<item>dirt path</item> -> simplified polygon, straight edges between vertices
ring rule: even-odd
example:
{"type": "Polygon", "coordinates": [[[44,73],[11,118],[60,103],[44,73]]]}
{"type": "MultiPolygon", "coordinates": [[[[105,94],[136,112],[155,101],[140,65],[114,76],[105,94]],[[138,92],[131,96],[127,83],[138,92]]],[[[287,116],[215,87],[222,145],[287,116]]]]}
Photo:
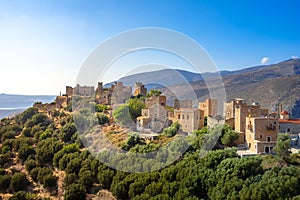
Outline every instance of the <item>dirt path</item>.
{"type": "Polygon", "coordinates": [[[65,177],[65,175],[66,175],[64,171],[61,171],[56,168],[54,168],[54,175],[58,177],[57,183],[58,187],[58,191],[57,198],[58,200],[62,200],[63,198],[64,187],[63,186],[63,181],[65,177]]]}

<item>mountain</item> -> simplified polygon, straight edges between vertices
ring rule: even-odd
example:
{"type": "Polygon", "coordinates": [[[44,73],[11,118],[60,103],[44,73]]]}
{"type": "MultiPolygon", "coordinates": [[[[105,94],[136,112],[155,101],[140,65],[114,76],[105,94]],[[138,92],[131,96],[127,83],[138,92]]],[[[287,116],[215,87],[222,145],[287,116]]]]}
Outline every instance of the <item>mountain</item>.
{"type": "MultiPolygon", "coordinates": [[[[248,103],[259,102],[264,107],[274,110],[280,105],[292,114],[292,117],[300,118],[300,59],[293,59],[270,65],[253,67],[232,72],[228,75],[222,77],[226,92],[226,97],[227,101],[237,97],[246,99],[248,103]]],[[[204,80],[189,83],[195,91],[200,101],[210,97],[204,80]]],[[[192,95],[190,91],[184,90],[184,86],[174,85],[163,91],[179,91],[181,95],[187,97],[192,95]]],[[[212,88],[217,93],[221,91],[217,82],[212,88]]],[[[207,80],[214,84],[214,78],[207,80]]],[[[168,92],[165,95],[170,95],[168,92]]]]}
{"type": "Polygon", "coordinates": [[[217,93],[221,91],[220,86],[216,78],[219,73],[222,77],[226,92],[226,97],[227,101],[237,97],[246,99],[248,103],[258,102],[264,107],[274,110],[280,105],[282,104],[283,108],[290,112],[293,117],[300,118],[300,59],[291,59],[274,64],[257,66],[256,66],[234,71],[224,71],[209,73],[199,74],[181,70],[175,70],[169,69],[132,75],[120,79],[119,81],[123,81],[125,85],[131,85],[137,81],[145,83],[147,87],[151,83],[150,88],[159,87],[168,98],[171,105],[174,98],[174,93],[178,96],[188,99],[192,97],[194,92],[186,89],[188,84],[192,87],[196,94],[197,98],[201,101],[209,97],[209,95],[205,80],[210,82],[213,86],[212,89],[217,93]]]}
{"type": "MultiPolygon", "coordinates": [[[[118,80],[118,81],[123,82],[124,85],[128,85],[133,87],[135,82],[141,82],[145,84],[148,89],[159,88],[173,85],[193,82],[202,80],[208,78],[213,78],[217,76],[219,76],[220,72],[208,72],[201,74],[183,70],[175,69],[162,69],[164,70],[159,70],[155,71],[140,73],[123,77],[118,80]]],[[[229,75],[234,72],[228,71],[221,71],[221,74],[224,74],[229,75]]],[[[109,83],[105,85],[105,87],[109,87],[114,83],[109,83]]]]}

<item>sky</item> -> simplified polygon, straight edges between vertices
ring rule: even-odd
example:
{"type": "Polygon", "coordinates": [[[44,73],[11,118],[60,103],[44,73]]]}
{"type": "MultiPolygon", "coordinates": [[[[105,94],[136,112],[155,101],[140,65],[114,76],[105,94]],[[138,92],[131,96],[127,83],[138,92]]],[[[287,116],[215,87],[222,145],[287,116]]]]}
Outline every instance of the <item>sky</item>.
{"type": "MultiPolygon", "coordinates": [[[[90,54],[103,42],[115,35],[128,30],[146,27],[157,27],[171,29],[186,35],[196,41],[209,55],[219,70],[236,70],[242,68],[264,64],[270,64],[300,56],[300,22],[297,14],[300,2],[296,0],[277,1],[239,0],[191,0],[185,1],[167,0],[163,1],[143,0],[92,0],[88,1],[54,0],[43,1],[33,0],[20,1],[12,0],[0,0],[0,93],[17,94],[42,94],[55,95],[65,92],[65,85],[74,86],[78,74],[83,64],[90,54]]],[[[193,71],[187,62],[171,54],[148,50],[143,52],[135,52],[116,61],[106,73],[102,81],[106,82],[113,81],[121,76],[127,75],[139,70],[142,65],[150,63],[158,63],[171,68],[179,68],[193,71]]]]}

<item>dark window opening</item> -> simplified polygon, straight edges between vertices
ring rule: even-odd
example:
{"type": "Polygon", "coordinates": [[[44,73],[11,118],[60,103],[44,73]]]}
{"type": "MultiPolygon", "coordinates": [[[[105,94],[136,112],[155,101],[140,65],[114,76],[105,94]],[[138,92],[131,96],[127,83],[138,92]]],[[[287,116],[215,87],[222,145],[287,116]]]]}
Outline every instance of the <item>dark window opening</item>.
{"type": "Polygon", "coordinates": [[[265,153],[269,153],[270,152],[270,148],[268,147],[269,146],[265,147],[265,153]]]}

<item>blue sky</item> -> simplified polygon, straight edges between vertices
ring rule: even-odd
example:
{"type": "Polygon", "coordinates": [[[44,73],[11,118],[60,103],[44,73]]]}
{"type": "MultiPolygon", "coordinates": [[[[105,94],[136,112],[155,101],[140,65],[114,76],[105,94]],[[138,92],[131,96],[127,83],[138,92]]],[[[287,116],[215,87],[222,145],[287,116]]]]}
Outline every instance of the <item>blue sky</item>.
{"type": "MultiPolygon", "coordinates": [[[[0,92],[20,94],[59,94],[60,91],[64,92],[65,85],[74,85],[78,71],[86,58],[101,42],[115,34],[135,28],[148,27],[161,27],[176,30],[196,40],[208,53],[216,64],[219,70],[233,70],[261,64],[262,58],[268,64],[275,63],[296,56],[300,56],[300,25],[298,13],[300,1],[264,1],[248,0],[240,1],[236,0],[160,1],[147,0],[119,1],[60,1],[52,0],[46,1],[30,0],[26,1],[2,0],[0,4],[0,64],[1,68],[0,87],[0,92]]],[[[118,70],[112,71],[106,77],[106,82],[124,74],[118,74],[118,70]]],[[[169,65],[179,68],[187,68],[183,62],[171,61],[169,65]]],[[[159,62],[164,58],[156,58],[159,62]]]]}

